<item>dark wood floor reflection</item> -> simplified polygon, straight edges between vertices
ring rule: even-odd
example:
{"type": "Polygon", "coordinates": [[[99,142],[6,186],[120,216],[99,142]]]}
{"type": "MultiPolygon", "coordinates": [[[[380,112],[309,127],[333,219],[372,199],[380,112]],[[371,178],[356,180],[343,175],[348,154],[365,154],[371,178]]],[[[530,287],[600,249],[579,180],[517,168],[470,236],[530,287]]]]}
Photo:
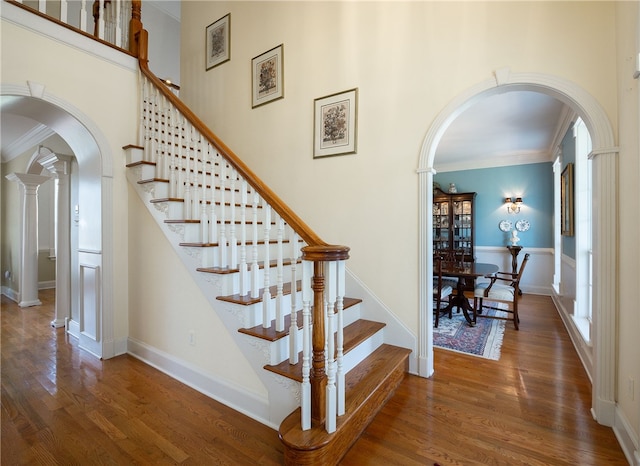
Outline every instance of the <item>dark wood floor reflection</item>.
{"type": "MultiPolygon", "coordinates": [[[[283,462],[282,448],[276,432],[222,405],[127,355],[101,361],[79,349],[76,340],[65,335],[63,329],[52,329],[54,293],[41,290],[42,306],[21,309],[3,296],[1,315],[1,384],[2,388],[1,465],[52,464],[70,465],[109,464],[271,465],[283,462]]],[[[590,385],[549,298],[525,296],[521,307],[522,323],[520,333],[507,328],[500,362],[436,350],[436,374],[430,380],[408,375],[394,396],[343,460],[342,465],[429,465],[510,464],[545,465],[627,465],[611,429],[600,426],[590,416],[590,385]]]]}

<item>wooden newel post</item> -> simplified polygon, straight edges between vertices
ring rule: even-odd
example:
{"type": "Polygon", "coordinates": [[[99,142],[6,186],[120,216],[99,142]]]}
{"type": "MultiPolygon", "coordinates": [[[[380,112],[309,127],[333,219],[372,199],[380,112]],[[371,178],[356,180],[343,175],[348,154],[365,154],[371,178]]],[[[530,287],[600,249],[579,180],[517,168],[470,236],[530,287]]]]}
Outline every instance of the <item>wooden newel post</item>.
{"type": "Polygon", "coordinates": [[[134,56],[139,57],[140,51],[138,42],[137,37],[142,30],[143,26],[141,20],[141,0],[132,0],[132,13],[130,22],[129,27],[129,47],[130,51],[134,56]]]}
{"type": "Polygon", "coordinates": [[[324,269],[324,262],[318,261],[314,263],[314,274],[312,288],[314,293],[313,306],[312,363],[310,375],[310,380],[312,397],[311,406],[311,415],[313,424],[324,423],[325,419],[326,391],[327,377],[325,369],[326,361],[324,352],[325,348],[324,290],[325,286],[324,269]]]}
{"type": "Polygon", "coordinates": [[[325,322],[324,314],[325,290],[325,262],[344,260],[348,259],[349,248],[345,246],[320,245],[303,247],[302,260],[314,261],[314,275],[312,281],[312,289],[314,294],[313,307],[312,362],[310,372],[311,398],[311,418],[313,424],[323,424],[326,418],[326,388],[327,382],[325,350],[326,331],[324,326],[325,322]]]}

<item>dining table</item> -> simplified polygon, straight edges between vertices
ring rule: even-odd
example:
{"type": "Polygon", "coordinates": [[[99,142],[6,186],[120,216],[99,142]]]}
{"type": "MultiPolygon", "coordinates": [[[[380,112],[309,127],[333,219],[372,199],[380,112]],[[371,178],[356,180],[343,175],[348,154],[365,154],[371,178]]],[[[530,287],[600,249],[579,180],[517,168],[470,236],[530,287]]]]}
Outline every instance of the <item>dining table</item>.
{"type": "Polygon", "coordinates": [[[495,264],[478,262],[442,262],[442,275],[445,277],[454,277],[458,279],[457,283],[456,292],[450,296],[449,305],[442,312],[451,310],[455,307],[461,309],[466,320],[470,326],[475,326],[475,319],[472,317],[474,310],[464,293],[468,286],[474,284],[476,279],[480,277],[489,277],[493,276],[499,271],[499,267],[495,264]]]}

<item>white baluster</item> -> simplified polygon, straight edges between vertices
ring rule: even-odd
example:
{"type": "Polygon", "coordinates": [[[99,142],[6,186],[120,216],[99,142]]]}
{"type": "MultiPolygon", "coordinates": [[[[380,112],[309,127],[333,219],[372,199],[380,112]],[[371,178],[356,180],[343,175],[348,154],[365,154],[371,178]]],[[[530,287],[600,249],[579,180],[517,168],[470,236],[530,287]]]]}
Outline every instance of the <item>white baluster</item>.
{"type": "Polygon", "coordinates": [[[259,280],[258,247],[258,211],[259,197],[258,193],[254,189],[253,209],[252,211],[253,215],[252,224],[253,235],[251,273],[251,297],[256,299],[259,295],[259,280]]]}
{"type": "Polygon", "coordinates": [[[115,17],[115,31],[114,36],[115,34],[115,45],[121,48],[122,44],[122,39],[121,16],[121,7],[120,0],[116,0],[115,17]]]}
{"type": "Polygon", "coordinates": [[[336,382],[335,378],[336,372],[335,345],[335,307],[337,278],[336,275],[336,261],[325,263],[326,271],[326,280],[325,295],[327,328],[326,326],[327,368],[326,403],[325,410],[326,419],[325,426],[328,433],[333,433],[336,429],[336,408],[337,404],[336,393],[336,382]]]}
{"type": "Polygon", "coordinates": [[[240,246],[240,262],[239,266],[240,280],[240,295],[244,296],[249,292],[250,288],[248,270],[246,245],[247,239],[247,224],[246,220],[247,198],[247,189],[248,189],[246,180],[242,179],[241,184],[241,198],[240,213],[241,217],[240,224],[241,233],[240,246]]]}
{"type": "Polygon", "coordinates": [[[225,207],[226,197],[226,161],[221,159],[220,162],[220,177],[219,182],[220,199],[219,210],[220,214],[219,216],[220,232],[218,238],[220,258],[220,266],[224,268],[228,267],[228,247],[226,233],[226,211],[225,207]]]}
{"type": "Polygon", "coordinates": [[[61,0],[60,3],[60,21],[66,24],[68,23],[68,4],[67,0],[61,0]]]}
{"type": "Polygon", "coordinates": [[[336,384],[337,398],[337,416],[345,415],[345,394],[346,390],[345,375],[343,364],[344,334],[343,336],[344,324],[344,315],[345,275],[346,261],[337,261],[337,295],[336,299],[337,323],[336,347],[337,357],[336,384]]]}
{"type": "Polygon", "coordinates": [[[149,161],[154,163],[157,161],[158,139],[158,117],[157,113],[158,107],[157,101],[158,97],[157,90],[152,87],[150,94],[150,109],[149,116],[151,120],[150,127],[150,136],[151,140],[150,147],[150,157],[149,161]]]}
{"type": "Polygon", "coordinates": [[[303,261],[302,266],[302,291],[303,313],[303,353],[301,393],[301,430],[307,430],[311,428],[311,387],[309,378],[310,372],[311,340],[311,302],[313,297],[313,293],[311,287],[311,282],[313,274],[313,262],[307,261],[303,261]]]}
{"type": "MultiPolygon", "coordinates": [[[[185,158],[183,159],[184,167],[184,218],[188,220],[192,218],[192,182],[191,161],[188,144],[184,149],[185,158]]],[[[187,131],[186,127],[184,131],[187,131]]]]}
{"type": "Polygon", "coordinates": [[[171,159],[170,161],[171,165],[169,178],[170,182],[169,196],[175,198],[182,198],[179,194],[179,162],[180,152],[178,144],[179,138],[178,133],[179,135],[179,116],[176,108],[171,108],[171,115],[172,130],[171,139],[171,159]]]}
{"type": "MultiPolygon", "coordinates": [[[[218,221],[216,213],[216,201],[215,194],[216,190],[215,163],[218,157],[217,152],[214,157],[211,153],[212,148],[209,142],[207,140],[206,146],[206,150],[209,155],[210,165],[210,193],[209,216],[210,221],[209,230],[209,241],[212,243],[218,243],[218,229],[217,225],[218,221]]],[[[217,258],[217,254],[215,254],[214,261],[214,265],[219,265],[217,258]]]]}
{"type": "Polygon", "coordinates": [[[165,177],[164,168],[167,155],[167,104],[166,99],[163,95],[161,98],[161,106],[159,116],[161,119],[160,126],[165,129],[160,131],[159,151],[156,163],[156,177],[162,179],[165,177]]]}
{"type": "Polygon", "coordinates": [[[290,364],[298,364],[298,338],[297,315],[297,261],[299,254],[298,234],[292,229],[291,240],[291,286],[291,304],[289,338],[289,358],[290,364]]]}
{"type": "Polygon", "coordinates": [[[271,305],[270,280],[270,254],[269,247],[271,224],[271,208],[263,198],[264,224],[264,264],[263,268],[264,284],[262,300],[263,308],[263,328],[268,328],[271,322],[270,309],[271,305]]]}
{"type": "Polygon", "coordinates": [[[237,268],[238,264],[238,243],[236,235],[236,189],[237,171],[233,168],[231,168],[230,179],[230,215],[229,238],[229,263],[232,268],[237,268]]]}
{"type": "Polygon", "coordinates": [[[208,153],[205,149],[202,136],[200,136],[198,140],[198,146],[200,150],[200,156],[202,160],[201,191],[200,219],[201,223],[201,239],[203,244],[207,244],[209,241],[209,221],[208,210],[207,187],[207,171],[208,153]]]}
{"type": "Polygon", "coordinates": [[[86,4],[86,0],[81,0],[80,19],[80,29],[85,32],[88,32],[87,25],[87,15],[86,4]]]}
{"type": "MultiPolygon", "coordinates": [[[[138,145],[144,148],[146,143],[145,132],[145,125],[146,103],[146,92],[147,86],[146,77],[140,73],[140,78],[139,80],[141,92],[139,120],[138,137],[138,145]]],[[[142,158],[145,158],[144,154],[142,158]]]]}
{"type": "Polygon", "coordinates": [[[39,0],[38,3],[38,11],[46,14],[46,0],[39,0]]]}
{"type": "MultiPolygon", "coordinates": [[[[280,332],[284,331],[285,312],[284,307],[283,287],[284,281],[284,272],[283,261],[284,257],[283,240],[285,224],[283,219],[278,214],[277,219],[277,255],[276,260],[277,264],[276,287],[276,331],[280,332]]],[[[270,248],[268,244],[266,248],[270,248]]]]}
{"type": "Polygon", "coordinates": [[[105,0],[99,0],[99,8],[98,31],[98,36],[100,39],[104,39],[105,35],[105,0]]]}
{"type": "Polygon", "coordinates": [[[192,203],[190,219],[196,220],[199,219],[200,209],[200,192],[198,180],[198,162],[197,158],[198,156],[195,143],[195,128],[190,124],[190,137],[188,147],[188,156],[191,163],[191,169],[190,173],[191,183],[191,194],[192,198],[191,203],[192,203]]]}

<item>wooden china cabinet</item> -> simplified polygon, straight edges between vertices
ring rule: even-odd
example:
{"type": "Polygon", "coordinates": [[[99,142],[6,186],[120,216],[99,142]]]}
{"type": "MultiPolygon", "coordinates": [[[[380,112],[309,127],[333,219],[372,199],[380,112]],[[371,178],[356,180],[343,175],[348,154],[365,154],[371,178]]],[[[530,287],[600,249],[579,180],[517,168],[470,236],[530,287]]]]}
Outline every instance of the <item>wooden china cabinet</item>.
{"type": "Polygon", "coordinates": [[[476,193],[447,193],[436,187],[433,196],[433,244],[434,254],[445,254],[454,257],[459,261],[461,257],[464,262],[475,262],[474,248],[475,238],[475,227],[474,214],[476,193]]]}

